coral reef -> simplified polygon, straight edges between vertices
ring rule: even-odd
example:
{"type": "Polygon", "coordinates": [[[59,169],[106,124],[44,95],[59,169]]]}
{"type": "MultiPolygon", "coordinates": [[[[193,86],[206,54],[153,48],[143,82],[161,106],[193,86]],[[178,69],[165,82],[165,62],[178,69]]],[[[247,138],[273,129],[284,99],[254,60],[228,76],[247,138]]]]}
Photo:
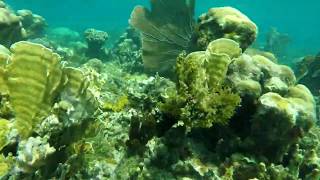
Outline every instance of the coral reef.
{"type": "Polygon", "coordinates": [[[288,34],[277,32],[279,31],[275,28],[271,28],[269,32],[267,33],[266,38],[266,42],[264,46],[264,50],[269,51],[275,54],[279,59],[286,60],[287,50],[288,46],[291,41],[291,39],[288,34]]]}
{"type": "Polygon", "coordinates": [[[18,171],[29,172],[31,172],[44,165],[45,161],[44,162],[45,159],[56,151],[54,148],[49,145],[46,139],[39,137],[33,138],[35,137],[31,137],[26,140],[24,140],[19,143],[17,160],[18,166],[18,171]]]}
{"type": "Polygon", "coordinates": [[[271,92],[262,95],[259,99],[257,112],[252,120],[252,135],[256,145],[254,149],[263,154],[271,159],[275,162],[280,162],[283,160],[283,156],[288,152],[290,146],[299,142],[299,139],[312,127],[316,120],[315,103],[312,95],[306,87],[302,85],[297,85],[288,89],[288,93],[283,98],[278,94],[271,92]]]}
{"type": "Polygon", "coordinates": [[[85,39],[87,43],[88,47],[86,54],[88,57],[93,58],[105,59],[106,57],[106,52],[104,46],[107,40],[109,35],[106,32],[94,29],[87,29],[84,33],[85,39]]]}
{"type": "MultiPolygon", "coordinates": [[[[12,111],[10,116],[6,119],[1,119],[1,150],[6,149],[15,144],[19,144],[17,152],[11,152],[18,155],[11,157],[16,161],[12,167],[7,170],[12,176],[19,177],[23,174],[28,173],[32,173],[43,166],[49,157],[50,154],[54,154],[55,148],[50,146],[49,142],[61,134],[62,130],[75,126],[80,126],[88,119],[92,117],[97,108],[96,100],[92,93],[88,89],[89,84],[85,76],[81,70],[62,66],[59,55],[41,45],[23,41],[12,44],[10,49],[12,53],[2,68],[4,72],[1,77],[3,80],[3,93],[7,94],[8,98],[1,97],[1,106],[6,106],[9,104],[8,111],[12,111]]],[[[1,117],[7,117],[3,111],[1,111],[1,117]]]]}
{"type": "MultiPolygon", "coordinates": [[[[77,32],[66,28],[50,28],[43,34],[44,20],[26,9],[18,12],[19,17],[0,0],[0,21],[16,19],[15,26],[22,31],[26,30],[28,41],[18,41],[24,38],[14,39],[10,36],[2,37],[0,48],[0,179],[199,179],[236,180],[259,179],[267,180],[282,179],[294,180],[299,179],[315,180],[320,178],[320,127],[316,114],[317,100],[311,93],[320,92],[315,80],[318,76],[318,56],[306,57],[297,68],[297,78],[289,66],[280,65],[274,54],[250,47],[257,35],[257,27],[250,19],[236,9],[229,7],[213,8],[199,17],[198,22],[193,19],[195,1],[179,0],[151,1],[151,10],[139,6],[135,8],[131,16],[130,23],[134,28],[129,27],[122,36],[107,49],[103,46],[108,38],[107,32],[90,29],[85,34],[86,40],[77,32]],[[156,75],[143,74],[143,70],[156,75]],[[299,82],[310,86],[310,90],[299,82]]],[[[7,24],[1,33],[14,34],[13,24],[7,24]]]]}
{"type": "Polygon", "coordinates": [[[318,79],[319,78],[320,60],[320,52],[318,55],[314,56],[308,56],[304,57],[296,64],[295,73],[296,73],[298,78],[298,82],[307,86],[314,95],[319,96],[320,91],[319,93],[320,85],[318,79]]]}
{"type": "Polygon", "coordinates": [[[28,41],[36,43],[41,44],[46,47],[52,49],[52,50],[60,55],[61,59],[67,63],[71,66],[77,67],[83,64],[89,60],[89,58],[85,56],[86,51],[87,47],[86,43],[82,41],[81,35],[77,32],[68,28],[62,27],[57,27],[59,28],[48,29],[48,32],[45,37],[38,38],[30,40],[28,41]]]}
{"type": "Polygon", "coordinates": [[[304,85],[296,85],[296,79],[292,70],[286,66],[276,64],[267,58],[260,55],[255,55],[251,56],[244,54],[238,58],[230,65],[227,79],[245,101],[243,103],[247,106],[255,106],[256,113],[249,110],[243,112],[239,112],[239,116],[247,117],[252,115],[251,126],[251,132],[246,132],[252,136],[247,139],[249,144],[252,143],[258,145],[251,148],[259,150],[267,157],[273,158],[273,161],[280,161],[291,145],[298,142],[302,135],[309,131],[310,127],[316,122],[315,101],[309,90],[304,85]]]}
{"type": "Polygon", "coordinates": [[[53,53],[41,46],[25,42],[18,42],[11,46],[12,55],[10,63],[7,66],[7,79],[6,83],[8,87],[8,92],[10,96],[10,103],[12,104],[15,115],[15,119],[16,127],[23,138],[28,137],[37,124],[41,122],[40,120],[44,118],[50,111],[51,106],[53,105],[53,101],[56,97],[58,88],[59,88],[62,74],[58,55],[53,53]]]}
{"type": "Polygon", "coordinates": [[[195,1],[187,1],[183,0],[171,1],[168,0],[164,1],[151,1],[151,11],[138,5],[133,11],[129,23],[135,28],[141,31],[142,41],[142,56],[145,72],[150,73],[158,73],[163,76],[175,79],[174,68],[178,55],[183,51],[191,52],[197,50],[205,50],[210,42],[220,38],[229,38],[239,43],[243,51],[252,44],[256,38],[258,31],[257,27],[250,19],[234,8],[229,7],[213,8],[207,13],[200,16],[197,24],[194,19],[194,7],[195,1]]]}
{"type": "Polygon", "coordinates": [[[181,118],[183,123],[190,127],[211,127],[213,123],[225,123],[231,118],[236,107],[239,103],[240,99],[237,95],[230,92],[223,85],[229,65],[234,58],[240,56],[241,50],[235,41],[228,39],[217,39],[219,40],[212,41],[205,52],[193,52],[184,58],[180,58],[177,63],[178,85],[178,94],[182,97],[178,97],[182,104],[186,104],[187,105],[180,110],[182,111],[181,118]],[[195,110],[197,110],[196,115],[191,112],[195,110]]]}
{"type": "Polygon", "coordinates": [[[3,4],[0,8],[0,23],[1,27],[0,34],[1,35],[0,40],[0,44],[1,44],[7,47],[18,41],[40,37],[44,35],[45,28],[47,25],[44,18],[39,15],[35,14],[34,14],[29,10],[20,10],[16,12],[16,13],[7,7],[5,5],[3,1],[0,2],[3,4]]]}
{"type": "Polygon", "coordinates": [[[228,38],[238,42],[243,51],[254,42],[257,36],[258,30],[256,25],[246,16],[236,9],[231,7],[221,7],[219,8],[211,8],[208,12],[201,15],[198,19],[196,34],[197,34],[197,46],[203,49],[213,40],[220,38],[228,38]]]}
{"type": "Polygon", "coordinates": [[[296,79],[292,70],[288,67],[283,65],[279,65],[268,59],[267,57],[259,55],[255,55],[251,56],[245,53],[231,64],[228,71],[228,81],[233,84],[233,86],[243,97],[248,95],[248,98],[254,99],[258,97],[267,92],[275,92],[281,94],[288,92],[288,87],[292,86],[296,83],[296,79]]]}
{"type": "Polygon", "coordinates": [[[44,36],[45,30],[45,29],[47,26],[47,24],[45,20],[42,16],[32,13],[32,11],[24,9],[22,10],[18,10],[17,13],[18,16],[21,17],[21,21],[22,25],[26,32],[26,37],[27,39],[31,39],[40,37],[44,36]]]}
{"type": "Polygon", "coordinates": [[[166,0],[162,1],[151,1],[151,11],[141,6],[137,6],[132,13],[129,21],[132,26],[138,29],[142,32],[142,55],[144,67],[147,73],[153,73],[158,72],[161,76],[170,77],[174,76],[174,67],[177,57],[181,51],[189,49],[190,43],[192,37],[194,20],[193,19],[195,1],[179,0],[172,1],[170,0],[166,0]]]}
{"type": "Polygon", "coordinates": [[[114,60],[119,62],[123,68],[132,73],[141,72],[139,73],[143,72],[143,65],[141,49],[140,35],[139,34],[134,28],[130,27],[126,29],[126,31],[119,39],[114,45],[114,46],[111,51],[111,55],[114,60]]]}
{"type": "Polygon", "coordinates": [[[8,47],[15,42],[25,39],[26,33],[23,27],[19,17],[15,14],[5,7],[1,7],[0,10],[0,24],[1,28],[0,33],[0,44],[4,45],[4,46],[8,47]]]}

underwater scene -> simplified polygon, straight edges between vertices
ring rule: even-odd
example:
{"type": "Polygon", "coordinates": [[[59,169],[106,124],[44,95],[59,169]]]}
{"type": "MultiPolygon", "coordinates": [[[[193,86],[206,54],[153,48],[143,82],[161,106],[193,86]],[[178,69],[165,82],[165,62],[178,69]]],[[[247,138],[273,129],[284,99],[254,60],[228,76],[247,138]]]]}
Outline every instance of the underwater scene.
{"type": "Polygon", "coordinates": [[[320,1],[313,0],[297,1],[281,0],[277,1],[213,0],[69,0],[62,1],[44,0],[0,0],[0,180],[7,180],[304,180],[320,180],[320,26],[319,13],[320,1]]]}

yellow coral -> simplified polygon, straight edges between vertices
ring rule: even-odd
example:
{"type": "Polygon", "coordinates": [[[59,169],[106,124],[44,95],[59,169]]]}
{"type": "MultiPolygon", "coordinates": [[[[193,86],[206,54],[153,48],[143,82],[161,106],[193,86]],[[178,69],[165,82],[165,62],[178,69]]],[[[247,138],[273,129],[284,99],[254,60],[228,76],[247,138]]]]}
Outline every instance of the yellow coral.
{"type": "Polygon", "coordinates": [[[9,121],[4,119],[0,119],[0,150],[8,144],[7,134],[9,133],[9,121]]]}
{"type": "Polygon", "coordinates": [[[185,107],[181,108],[181,122],[188,127],[204,127],[209,128],[214,123],[226,124],[233,115],[236,108],[240,103],[240,97],[236,94],[232,93],[229,89],[224,87],[224,83],[229,65],[233,59],[241,55],[241,49],[239,48],[239,44],[232,40],[221,38],[210,43],[206,51],[193,52],[185,57],[179,56],[177,60],[177,70],[179,81],[177,102],[181,100],[186,102],[180,104],[186,104],[185,107]]]}
{"type": "Polygon", "coordinates": [[[7,68],[7,76],[8,78],[6,82],[10,93],[10,102],[15,113],[15,126],[18,130],[21,136],[26,139],[35,126],[50,112],[53,101],[56,97],[57,91],[60,86],[60,82],[62,73],[60,63],[60,57],[49,49],[48,49],[41,45],[22,41],[11,46],[12,55],[11,62],[7,68]]]}
{"type": "Polygon", "coordinates": [[[3,179],[3,175],[4,176],[9,173],[9,172],[13,167],[15,164],[15,158],[10,152],[6,157],[2,154],[0,154],[0,179],[3,179]]]}
{"type": "Polygon", "coordinates": [[[120,97],[115,103],[107,102],[104,103],[103,108],[107,110],[111,110],[115,112],[118,112],[123,110],[129,103],[128,97],[125,95],[124,95],[120,97]]]}
{"type": "Polygon", "coordinates": [[[0,158],[0,177],[1,177],[8,173],[9,169],[9,165],[5,162],[5,158],[1,153],[0,158]]]}

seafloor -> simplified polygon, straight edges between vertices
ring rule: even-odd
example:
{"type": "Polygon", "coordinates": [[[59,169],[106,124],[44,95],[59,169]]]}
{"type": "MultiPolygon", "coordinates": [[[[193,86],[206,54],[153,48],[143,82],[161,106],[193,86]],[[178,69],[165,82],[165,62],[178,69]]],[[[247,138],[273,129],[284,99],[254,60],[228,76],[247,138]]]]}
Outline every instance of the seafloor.
{"type": "Polygon", "coordinates": [[[173,0],[151,1],[151,10],[140,6],[134,9],[129,21],[130,25],[110,47],[105,46],[109,36],[107,32],[90,28],[81,34],[65,27],[50,28],[43,17],[28,10],[13,10],[4,2],[0,0],[0,173],[1,179],[125,179],[161,179],[246,180],[250,179],[269,180],[320,180],[320,131],[318,113],[320,55],[306,55],[300,58],[291,67],[280,64],[289,60],[285,48],[289,42],[287,36],[272,28],[263,46],[255,44],[259,28],[246,16],[236,9],[229,7],[213,7],[198,17],[194,17],[194,0],[173,0]]]}

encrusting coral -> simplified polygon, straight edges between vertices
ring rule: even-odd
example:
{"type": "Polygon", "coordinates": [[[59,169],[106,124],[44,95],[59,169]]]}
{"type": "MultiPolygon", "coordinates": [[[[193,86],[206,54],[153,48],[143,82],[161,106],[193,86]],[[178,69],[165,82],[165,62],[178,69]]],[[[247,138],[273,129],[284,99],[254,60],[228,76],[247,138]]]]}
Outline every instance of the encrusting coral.
{"type": "Polygon", "coordinates": [[[31,137],[29,138],[20,142],[19,145],[17,153],[18,153],[17,159],[18,167],[18,171],[28,172],[32,172],[38,168],[45,164],[45,159],[56,151],[55,148],[51,147],[45,138],[38,137],[35,137],[37,138],[31,137]]]}

